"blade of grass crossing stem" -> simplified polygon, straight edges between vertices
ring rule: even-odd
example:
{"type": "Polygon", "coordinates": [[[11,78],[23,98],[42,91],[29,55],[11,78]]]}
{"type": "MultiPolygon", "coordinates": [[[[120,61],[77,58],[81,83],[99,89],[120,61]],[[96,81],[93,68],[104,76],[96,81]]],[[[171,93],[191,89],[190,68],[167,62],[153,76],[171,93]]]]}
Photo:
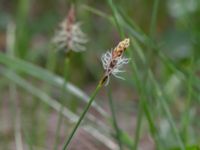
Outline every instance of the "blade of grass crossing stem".
{"type": "Polygon", "coordinates": [[[193,68],[194,61],[194,57],[192,56],[190,64],[191,66],[189,72],[188,80],[188,84],[187,86],[188,92],[186,101],[186,105],[185,112],[182,118],[183,122],[184,137],[183,135],[185,146],[190,143],[188,143],[189,141],[189,135],[188,137],[190,118],[190,109],[192,97],[192,93],[193,89],[192,85],[192,81],[194,66],[193,68]]]}
{"type": "MultiPolygon", "coordinates": [[[[152,34],[152,33],[155,29],[152,27],[155,26],[156,18],[157,17],[155,17],[157,13],[158,5],[159,1],[157,0],[156,0],[154,4],[154,9],[153,7],[154,10],[152,16],[153,17],[150,29],[150,33],[152,34]]],[[[152,47],[152,46],[151,45],[151,47],[152,47]]]]}
{"type": "MultiPolygon", "coordinates": [[[[140,97],[139,101],[141,101],[143,102],[138,105],[141,105],[146,117],[149,124],[150,131],[155,141],[156,144],[157,142],[157,148],[161,150],[162,148],[163,143],[159,135],[158,136],[158,132],[156,128],[156,125],[155,125],[150,112],[148,104],[146,104],[146,99],[148,99],[148,95],[145,94],[144,88],[142,82],[141,84],[141,79],[138,77],[140,77],[138,68],[133,61],[131,64],[131,68],[133,72],[133,78],[134,78],[138,89],[137,90],[139,93],[140,97]]],[[[132,52],[128,51],[128,55],[131,56],[133,55],[132,52]]],[[[141,129],[141,127],[135,127],[140,130],[136,131],[139,133],[141,129]]],[[[137,124],[140,126],[140,123],[137,124]]],[[[137,147],[137,143],[135,146],[137,147]]]]}
{"type": "MultiPolygon", "coordinates": [[[[13,122],[14,128],[14,133],[16,150],[23,150],[23,144],[21,130],[21,118],[19,104],[18,104],[19,102],[17,97],[18,93],[17,87],[16,87],[15,83],[11,82],[9,84],[9,88],[10,104],[11,102],[10,108],[12,116],[11,117],[13,122]]],[[[11,57],[15,57],[15,51],[14,53],[15,45],[15,36],[16,28],[14,24],[10,22],[7,27],[6,45],[7,55],[11,57]]]]}
{"type": "Polygon", "coordinates": [[[54,72],[54,71],[56,64],[56,55],[57,57],[56,53],[57,55],[55,48],[54,50],[54,45],[51,43],[49,43],[49,47],[50,49],[48,55],[46,64],[46,68],[51,71],[54,72]]]}
{"type": "Polygon", "coordinates": [[[117,123],[116,114],[112,98],[111,93],[112,95],[110,87],[108,84],[107,90],[109,102],[109,106],[111,111],[112,117],[112,122],[116,133],[114,134],[116,134],[116,138],[118,142],[120,150],[122,150],[122,146],[121,137],[120,139],[121,133],[120,128],[119,128],[117,123]]]}
{"type": "Polygon", "coordinates": [[[92,13],[97,15],[101,17],[110,21],[111,22],[113,22],[113,18],[107,14],[97,9],[83,4],[82,6],[83,8],[84,9],[90,12],[92,12],[92,13]]]}
{"type": "MultiPolygon", "coordinates": [[[[64,79],[46,70],[18,58],[12,58],[2,53],[0,53],[0,63],[2,63],[10,68],[14,69],[17,71],[21,71],[34,77],[47,82],[56,86],[61,87],[63,86],[64,79]]],[[[67,82],[66,85],[65,89],[66,89],[72,94],[76,96],[85,102],[88,102],[89,97],[85,93],[75,86],[69,82],[67,82]]],[[[107,114],[98,104],[94,102],[92,105],[101,115],[106,116],[107,116],[107,114]]]]}
{"type": "MultiPolygon", "coordinates": [[[[152,75],[152,73],[150,69],[149,72],[151,73],[151,77],[152,75]]],[[[155,80],[153,81],[156,82],[155,80]]],[[[138,48],[137,46],[136,48],[138,48]]],[[[170,120],[169,118],[168,120],[170,120]]],[[[134,46],[135,46],[135,45],[134,44],[134,46]]],[[[138,46],[139,46],[139,45],[138,44],[138,46]]],[[[142,51],[141,50],[141,52],[142,52],[142,51]]],[[[152,77],[152,78],[153,78],[154,77],[152,77]]],[[[158,83],[156,83],[156,84],[157,84],[158,83]]],[[[168,109],[168,108],[167,107],[167,109],[168,109]]],[[[166,110],[166,109],[165,108],[165,110],[166,110]]],[[[177,138],[177,135],[176,136],[177,138]]]]}
{"type": "Polygon", "coordinates": [[[181,150],[185,150],[185,148],[180,136],[178,133],[175,123],[173,120],[173,119],[168,106],[164,97],[165,97],[158,84],[152,75],[151,71],[150,74],[150,76],[154,85],[156,89],[158,98],[159,98],[158,102],[160,102],[161,106],[161,108],[162,106],[166,114],[168,120],[171,126],[173,133],[177,140],[177,142],[179,145],[181,150]]]}
{"type": "Polygon", "coordinates": [[[16,51],[17,56],[19,56],[23,58],[25,57],[27,53],[28,45],[30,38],[29,38],[30,36],[28,31],[28,27],[29,27],[27,23],[29,18],[28,17],[29,13],[28,13],[30,9],[29,10],[31,0],[19,0],[17,4],[18,4],[17,15],[16,38],[15,53],[16,51]]]}
{"type": "Polygon", "coordinates": [[[156,127],[154,123],[154,119],[153,119],[149,109],[148,104],[147,104],[145,99],[147,99],[142,95],[141,99],[142,101],[142,106],[144,110],[145,114],[146,117],[149,124],[149,126],[151,134],[153,137],[155,141],[156,146],[158,150],[162,150],[163,144],[161,139],[159,135],[156,127]]]}
{"type": "MultiPolygon", "coordinates": [[[[24,89],[33,95],[37,97],[43,101],[43,102],[48,104],[48,105],[54,109],[59,112],[60,110],[61,104],[47,95],[47,94],[40,90],[41,89],[36,88],[30,84],[25,80],[19,76],[17,74],[7,70],[4,70],[3,74],[4,76],[12,81],[16,84],[24,89]]],[[[76,122],[78,119],[78,117],[73,113],[66,108],[64,108],[62,112],[62,114],[66,117],[72,122],[76,122]]]]}
{"type": "Polygon", "coordinates": [[[109,5],[111,8],[114,15],[114,18],[115,24],[121,36],[124,37],[125,34],[124,33],[121,27],[120,26],[120,19],[115,6],[113,2],[113,0],[107,0],[109,5]]]}
{"type": "Polygon", "coordinates": [[[25,126],[22,130],[24,134],[24,139],[27,144],[28,148],[28,150],[34,150],[33,147],[33,143],[30,137],[31,137],[30,132],[27,131],[27,129],[25,129],[25,126]]]}
{"type": "MultiPolygon", "coordinates": [[[[174,71],[178,71],[177,70],[185,76],[187,77],[188,76],[187,72],[186,72],[183,70],[170,60],[170,62],[166,56],[161,52],[163,51],[153,51],[159,54],[156,55],[162,60],[162,62],[166,64],[167,61],[169,64],[166,65],[169,65],[170,64],[170,68],[173,68],[174,71]]],[[[132,30],[133,27],[134,29],[134,26],[128,23],[127,22],[128,16],[127,19],[122,18],[123,20],[127,25],[128,27],[129,25],[129,29],[132,30]]],[[[148,38],[146,34],[140,30],[140,32],[145,36],[143,37],[147,37],[145,38],[149,40],[145,40],[150,42],[153,41],[149,39],[151,38],[148,38]]],[[[199,80],[198,82],[197,79],[194,75],[194,78],[192,78],[192,83],[196,83],[199,84],[199,80]]],[[[155,44],[157,43],[154,43],[155,46],[152,47],[152,43],[150,46],[153,48],[155,48],[159,46],[155,44]]],[[[135,35],[131,33],[133,32],[128,32],[131,34],[134,36],[135,35]]],[[[136,39],[143,43],[144,42],[140,41],[137,37],[136,39]]]]}
{"type": "MultiPolygon", "coordinates": [[[[54,72],[54,70],[56,66],[56,52],[54,48],[54,46],[52,42],[51,41],[48,45],[48,49],[46,65],[46,70],[48,70],[50,72],[54,72]]],[[[46,127],[48,123],[48,122],[47,118],[46,120],[44,119],[42,123],[39,124],[42,124],[40,128],[40,132],[43,132],[43,143],[45,142],[44,139],[47,139],[44,137],[48,136],[48,135],[46,127]]],[[[44,115],[48,116],[46,117],[48,118],[50,114],[49,112],[50,110],[48,106],[44,103],[39,103],[39,106],[40,104],[44,112],[44,115]]],[[[46,92],[49,96],[51,92],[51,85],[47,84],[44,84],[42,89],[40,90],[46,91],[46,92]]],[[[61,111],[57,114],[62,117],[63,117],[62,112],[62,110],[59,110],[61,111]]],[[[56,133],[57,133],[56,131],[55,136],[56,138],[56,133]]],[[[60,120],[59,118],[58,120],[60,120]]],[[[57,131],[57,127],[56,130],[57,131]]]]}
{"type": "MultiPolygon", "coordinates": [[[[136,24],[132,25],[128,22],[131,22],[131,20],[127,20],[130,18],[126,17],[127,15],[124,14],[120,16],[120,18],[126,25],[127,27],[128,25],[129,29],[133,30],[134,33],[135,31],[132,29],[136,27],[136,29],[138,29],[140,33],[141,32],[144,36],[145,37],[147,38],[145,39],[149,39],[145,33],[140,30],[139,30],[137,26],[135,25],[136,24]]],[[[172,65],[175,65],[175,64],[168,60],[167,59],[167,63],[168,61],[172,66],[174,69],[174,67],[176,68],[182,73],[186,76],[188,76],[187,73],[188,72],[184,72],[183,70],[180,69],[182,68],[177,68],[177,66],[174,66],[172,65]]],[[[154,52],[158,52],[158,56],[160,57],[162,61],[166,62],[166,59],[164,56],[161,51],[156,51],[154,52]]],[[[157,17],[153,17],[154,19],[151,20],[155,20],[151,22],[152,26],[150,30],[153,30],[150,32],[154,32],[152,31],[156,29],[153,29],[153,27],[157,19],[156,18],[157,17]]],[[[158,5],[159,3],[158,1],[154,3],[154,8],[157,9],[158,9],[158,5]]],[[[155,12],[157,11],[154,11],[153,10],[152,16],[156,16],[154,15],[153,14],[157,14],[155,12]]],[[[196,82],[194,81],[198,81],[193,79],[192,78],[193,83],[198,83],[196,82]]],[[[141,42],[143,43],[144,41],[142,42],[140,39],[136,38],[137,39],[141,42]]],[[[132,34],[132,32],[129,32],[131,34],[134,36],[136,35],[132,34]]],[[[120,13],[122,11],[121,9],[120,13]]],[[[156,46],[157,45],[153,46],[156,47],[156,46]]],[[[147,41],[149,40],[144,40],[147,41]]],[[[156,44],[155,42],[154,44],[156,44]]],[[[119,13],[118,14],[119,16],[119,13]]],[[[198,82],[199,84],[199,81],[198,82]]]]}
{"type": "MultiPolygon", "coordinates": [[[[18,86],[22,88],[34,96],[41,100],[45,103],[47,103],[47,104],[58,112],[59,112],[62,105],[56,100],[50,97],[45,93],[39,89],[33,86],[28,82],[16,74],[6,69],[5,69],[1,72],[0,72],[3,76],[7,78],[13,82],[18,86]]],[[[108,145],[108,147],[114,150],[116,149],[117,145],[108,137],[104,135],[95,128],[88,126],[88,128],[84,127],[83,127],[86,131],[92,135],[97,139],[106,145],[108,145]]],[[[78,116],[69,110],[65,107],[64,106],[61,113],[72,123],[74,123],[78,121],[78,116]]],[[[28,140],[30,144],[31,144],[31,140],[28,140]]],[[[24,133],[26,132],[24,129],[24,133]]],[[[27,136],[29,137],[28,133],[27,136]]],[[[105,129],[105,126],[104,127],[105,129]]]]}
{"type": "MultiPolygon", "coordinates": [[[[137,149],[138,144],[139,140],[139,134],[141,131],[142,120],[143,112],[145,113],[147,120],[149,124],[149,126],[152,136],[153,136],[156,143],[160,143],[162,142],[158,135],[157,136],[157,131],[154,123],[151,116],[150,112],[147,107],[149,106],[144,104],[145,102],[144,93],[144,89],[142,85],[140,77],[138,68],[134,62],[132,60],[131,63],[131,67],[133,74],[133,79],[135,79],[135,85],[137,85],[137,90],[140,96],[139,101],[139,111],[137,121],[136,132],[136,136],[134,146],[137,149]]],[[[128,51],[129,56],[133,57],[132,51],[128,51]]],[[[161,149],[160,146],[162,144],[157,144],[158,149],[161,149]]]]}
{"type": "MultiPolygon", "coordinates": [[[[169,119],[169,114],[170,112],[167,113],[167,110],[170,108],[166,108],[164,109],[166,114],[168,114],[168,116],[167,116],[169,121],[171,122],[170,117],[169,119]]],[[[180,139],[179,135],[177,135],[178,133],[177,134],[176,129],[172,129],[175,131],[174,133],[178,140],[179,139],[180,139]]],[[[153,72],[152,74],[151,70],[148,71],[151,73],[151,77],[154,78],[152,76],[153,72]]],[[[173,128],[177,128],[175,126],[171,124],[173,128]]],[[[157,84],[157,81],[153,80],[155,81],[153,82],[157,84]]],[[[169,107],[167,105],[164,106],[169,107]]],[[[180,141],[178,142],[181,143],[180,141]]],[[[182,144],[179,145],[181,146],[182,144]]]]}
{"type": "Polygon", "coordinates": [[[138,148],[139,141],[140,139],[140,135],[142,124],[143,112],[142,101],[139,101],[139,111],[137,117],[137,121],[136,128],[135,132],[136,130],[135,139],[134,148],[132,149],[137,150],[138,148]]]}
{"type": "Polygon", "coordinates": [[[149,30],[149,33],[150,41],[147,42],[147,63],[146,68],[147,66],[146,71],[147,71],[146,74],[148,79],[148,71],[150,67],[151,69],[152,65],[152,64],[154,60],[153,56],[154,58],[153,51],[154,53],[154,48],[152,47],[155,47],[151,45],[153,44],[154,46],[154,36],[156,29],[157,24],[157,20],[158,10],[159,0],[154,0],[153,7],[153,9],[151,19],[149,30]]]}
{"type": "Polygon", "coordinates": [[[63,106],[60,106],[60,110],[58,114],[58,120],[56,124],[56,128],[55,139],[54,146],[54,150],[57,150],[58,149],[59,141],[59,135],[61,127],[63,117],[62,116],[63,106]]]}
{"type": "MultiPolygon", "coordinates": [[[[145,88],[146,97],[147,99],[149,94],[148,90],[150,89],[147,88],[149,83],[150,84],[151,84],[150,82],[149,75],[149,71],[151,67],[153,58],[153,48],[152,44],[155,44],[152,41],[152,40],[154,37],[154,35],[156,30],[157,22],[156,24],[157,20],[158,10],[159,0],[154,0],[153,6],[153,10],[151,18],[150,29],[149,28],[150,36],[150,41],[148,40],[146,44],[147,44],[148,50],[146,65],[145,78],[146,81],[145,82],[146,84],[144,88],[145,88]]],[[[158,134],[156,134],[156,139],[158,138],[159,143],[157,143],[158,149],[162,149],[161,144],[160,146],[160,142],[163,146],[162,140],[160,139],[158,134]]],[[[148,105],[146,102],[144,104],[145,106],[148,105]]],[[[153,96],[153,92],[152,95],[150,96],[153,96]]],[[[155,128],[154,130],[156,130],[155,128]]]]}
{"type": "MultiPolygon", "coordinates": [[[[173,61],[168,59],[166,56],[166,55],[163,54],[162,51],[153,51],[159,54],[156,55],[161,59],[163,63],[167,64],[168,67],[170,64],[170,69],[171,67],[174,71],[178,71],[177,70],[185,76],[188,77],[189,75],[188,73],[183,70],[183,69],[176,65],[173,61]]],[[[192,80],[192,83],[196,83],[199,84],[199,80],[198,82],[197,79],[194,75],[194,78],[190,79],[192,80]]],[[[132,28],[134,28],[134,26],[130,24],[127,23],[127,24],[132,31],[132,28]]],[[[158,48],[158,44],[157,46],[155,42],[154,44],[155,46],[152,47],[152,43],[150,46],[153,48],[157,48],[156,47],[158,48]]],[[[150,38],[148,38],[146,34],[140,30],[141,33],[144,34],[145,37],[150,40],[150,38]]],[[[127,22],[128,16],[127,19],[122,18],[124,22],[127,22]]],[[[135,35],[131,33],[133,32],[128,32],[131,34],[134,36],[135,35]]],[[[150,43],[152,41],[151,39],[150,43]]],[[[138,40],[141,42],[139,39],[138,40]]]]}
{"type": "MultiPolygon", "coordinates": [[[[162,62],[166,63],[166,62],[170,63],[170,68],[173,68],[173,70],[177,70],[181,72],[182,73],[184,74],[182,75],[188,76],[187,72],[186,72],[180,68],[181,67],[175,66],[177,65],[170,60],[170,62],[167,57],[166,59],[166,55],[163,54],[162,51],[153,51],[159,54],[156,55],[162,60],[162,62]]],[[[148,45],[150,47],[154,48],[158,48],[158,45],[155,43],[154,42],[154,47],[152,44],[148,44],[152,42],[152,40],[143,32],[141,31],[143,30],[140,30],[141,34],[145,36],[143,37],[146,37],[146,43],[145,43],[141,41],[137,38],[135,38],[146,45],[148,45]]],[[[127,25],[129,29],[134,31],[133,28],[135,28],[133,24],[132,26],[130,23],[127,23],[131,21],[132,20],[128,20],[128,17],[124,18],[123,15],[121,18],[126,25],[127,25]]],[[[192,80],[193,83],[199,83],[199,81],[197,82],[193,79],[195,79],[194,77],[192,80]]],[[[133,35],[131,31],[129,33],[134,37],[135,37],[134,34],[133,35]]],[[[142,56],[141,59],[143,60],[142,56]]],[[[136,40],[134,41],[138,42],[136,40]]],[[[138,55],[141,56],[141,54],[138,55]]],[[[133,46],[135,46],[134,44],[133,46]]],[[[124,15],[125,17],[125,14],[124,15]]]]}
{"type": "Polygon", "coordinates": [[[85,115],[89,109],[91,105],[94,100],[94,99],[102,86],[102,84],[98,84],[91,97],[90,98],[88,103],[84,110],[75,126],[66,142],[65,143],[63,147],[63,150],[65,150],[68,146],[77,130],[80,124],[85,116],[85,115]]]}
{"type": "MultiPolygon", "coordinates": [[[[160,143],[161,141],[159,137],[155,126],[150,113],[148,106],[146,103],[145,96],[144,98],[145,91],[144,93],[143,88],[140,88],[143,86],[139,87],[139,88],[141,99],[139,99],[143,101],[142,104],[144,111],[148,121],[151,133],[152,134],[154,138],[156,143],[157,143],[158,147],[160,147],[160,143]]],[[[111,8],[113,12],[115,20],[116,26],[117,24],[117,29],[119,30],[122,37],[124,37],[125,34],[124,33],[122,29],[121,31],[119,20],[117,20],[117,14],[118,16],[116,8],[114,5],[113,1],[111,0],[107,0],[109,5],[111,8]]],[[[132,63],[131,63],[133,71],[133,72],[137,71],[135,69],[135,65],[132,63]]],[[[130,54],[130,52],[127,53],[130,54]]],[[[137,81],[140,82],[140,80],[137,81]]]]}
{"type": "MultiPolygon", "coordinates": [[[[149,70],[151,74],[152,77],[152,73],[151,70],[149,70]]],[[[153,81],[157,84],[155,80],[153,81]]],[[[176,137],[178,137],[177,134],[176,137]]],[[[138,48],[137,46],[136,48],[138,48]]],[[[170,120],[169,118],[168,120],[170,120]]],[[[180,139],[179,137],[178,139],[180,139]]],[[[135,46],[135,45],[134,44],[134,46],[135,46]]],[[[138,46],[139,46],[139,45],[138,44],[138,46]]],[[[141,52],[142,52],[142,51],[141,50],[141,52]]],[[[167,107],[167,109],[168,109],[168,108],[167,107]]],[[[166,110],[166,109],[165,108],[165,110],[166,110]]],[[[175,130],[176,130],[176,129],[175,128],[175,130]]],[[[175,133],[176,135],[176,132],[175,133]]],[[[180,142],[179,141],[179,143],[180,143],[180,142]]]]}
{"type": "Polygon", "coordinates": [[[159,0],[154,0],[153,6],[153,10],[151,18],[150,29],[150,35],[151,37],[155,34],[156,26],[158,12],[159,0]]]}
{"type": "Polygon", "coordinates": [[[131,17],[131,19],[122,11],[124,10],[119,7],[117,7],[118,15],[121,21],[122,21],[122,25],[123,25],[122,27],[128,31],[128,33],[132,34],[133,37],[142,43],[145,43],[148,39],[148,38],[137,25],[133,20],[131,17]]]}
{"type": "MultiPolygon", "coordinates": [[[[129,21],[131,20],[125,20],[127,21],[123,21],[123,24],[127,30],[131,32],[133,36],[141,42],[144,43],[145,41],[145,35],[140,35],[142,34],[139,29],[137,25],[136,27],[136,24],[134,24],[134,28],[136,28],[136,30],[134,30],[130,27],[129,23],[133,20],[129,21]]],[[[115,23],[114,19],[110,16],[109,15],[104,13],[97,9],[86,5],[81,6],[84,8],[82,9],[84,9],[103,18],[107,19],[110,23],[114,25],[115,23]]],[[[127,19],[127,18],[125,14],[122,18],[121,14],[118,13],[118,17],[121,19],[119,20],[123,19],[127,19]],[[126,18],[124,18],[125,16],[126,18]]]]}

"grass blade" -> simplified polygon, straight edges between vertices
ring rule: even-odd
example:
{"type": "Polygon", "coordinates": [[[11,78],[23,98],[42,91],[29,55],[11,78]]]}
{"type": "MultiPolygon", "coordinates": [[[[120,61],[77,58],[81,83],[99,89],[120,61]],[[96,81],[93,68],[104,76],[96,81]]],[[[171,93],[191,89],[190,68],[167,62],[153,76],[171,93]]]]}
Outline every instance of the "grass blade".
{"type": "MultiPolygon", "coordinates": [[[[62,106],[57,100],[53,99],[47,95],[47,94],[35,87],[30,84],[22,78],[15,73],[12,72],[4,69],[3,71],[1,70],[0,74],[1,74],[13,82],[17,85],[22,88],[28,92],[41,100],[45,103],[47,104],[58,112],[59,112],[61,107],[62,107],[62,112],[61,110],[62,115],[66,117],[69,121],[73,123],[77,122],[79,117],[75,114],[69,110],[65,107],[62,106]]],[[[88,127],[83,127],[85,131],[86,131],[92,135],[101,142],[108,146],[110,149],[115,150],[116,150],[117,145],[112,141],[110,137],[108,137],[100,132],[95,128],[94,128],[91,126],[86,126],[88,127]]]]}
{"type": "MultiPolygon", "coordinates": [[[[59,112],[62,105],[55,100],[50,97],[44,93],[44,92],[37,88],[36,88],[27,82],[16,74],[10,71],[7,71],[5,69],[3,75],[7,78],[15,83],[19,86],[23,88],[29,92],[33,95],[37,96],[39,98],[44,102],[48,104],[48,105],[54,109],[59,112]]],[[[78,117],[66,108],[64,108],[62,112],[62,114],[66,117],[72,122],[76,122],[78,118],[78,117]]]]}
{"type": "MultiPolygon", "coordinates": [[[[25,61],[18,58],[12,58],[2,53],[0,53],[0,63],[2,63],[10,68],[14,69],[17,71],[21,71],[27,74],[39,79],[47,82],[53,85],[60,87],[62,87],[64,82],[64,79],[46,70],[36,66],[30,63],[25,61]]],[[[69,82],[67,82],[65,88],[66,89],[72,94],[76,96],[85,102],[88,102],[89,96],[86,94],[78,88],[69,82]]],[[[106,116],[107,116],[106,112],[99,106],[94,102],[92,105],[101,115],[106,116]]]]}
{"type": "Polygon", "coordinates": [[[112,116],[112,120],[113,124],[116,134],[116,138],[118,142],[120,150],[122,150],[122,143],[120,138],[121,134],[120,128],[118,126],[116,117],[116,113],[114,107],[114,105],[112,99],[110,85],[107,90],[109,102],[109,106],[111,111],[112,116]]]}

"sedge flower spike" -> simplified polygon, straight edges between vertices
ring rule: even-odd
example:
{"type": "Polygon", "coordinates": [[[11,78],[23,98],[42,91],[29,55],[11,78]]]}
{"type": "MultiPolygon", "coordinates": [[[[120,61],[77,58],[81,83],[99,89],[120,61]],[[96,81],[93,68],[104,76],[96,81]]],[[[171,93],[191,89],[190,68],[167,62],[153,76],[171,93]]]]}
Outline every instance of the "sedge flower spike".
{"type": "Polygon", "coordinates": [[[88,40],[86,35],[82,31],[80,27],[81,25],[81,23],[77,22],[75,22],[75,10],[73,6],[71,6],[71,7],[66,18],[60,25],[60,28],[56,33],[53,39],[53,41],[56,45],[58,50],[65,50],[66,52],[69,50],[71,50],[77,52],[84,51],[85,49],[85,48],[84,44],[87,43],[88,40]]]}
{"type": "Polygon", "coordinates": [[[101,59],[103,66],[103,67],[105,71],[103,78],[101,82],[102,84],[106,81],[105,85],[108,85],[110,76],[111,74],[115,76],[116,78],[125,79],[117,74],[124,72],[126,71],[120,69],[125,65],[123,64],[128,64],[129,60],[128,58],[124,58],[123,55],[124,51],[129,47],[130,39],[128,38],[126,38],[117,45],[111,52],[109,51],[102,55],[101,59]]]}

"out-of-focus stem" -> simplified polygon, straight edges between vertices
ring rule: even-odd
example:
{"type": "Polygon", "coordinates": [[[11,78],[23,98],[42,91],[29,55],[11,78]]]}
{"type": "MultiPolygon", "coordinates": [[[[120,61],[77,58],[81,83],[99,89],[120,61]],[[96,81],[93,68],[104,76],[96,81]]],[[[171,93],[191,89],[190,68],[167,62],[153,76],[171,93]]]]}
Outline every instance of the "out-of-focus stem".
{"type": "MultiPolygon", "coordinates": [[[[16,98],[17,96],[17,90],[16,85],[12,82],[10,82],[9,86],[9,90],[10,98],[11,108],[12,120],[14,120],[14,135],[16,147],[16,150],[23,150],[23,145],[21,132],[20,109],[18,107],[18,99],[16,98]]],[[[16,29],[15,25],[11,22],[8,24],[7,31],[7,37],[6,41],[7,55],[12,56],[10,57],[15,57],[15,55],[14,51],[16,42],[15,41],[16,29]]]]}
{"type": "MultiPolygon", "coordinates": [[[[63,116],[62,118],[63,104],[60,108],[58,119],[57,125],[56,127],[55,142],[54,146],[54,150],[57,150],[58,149],[59,135],[60,130],[62,121],[63,116]]],[[[62,89],[63,98],[64,100],[65,88],[66,84],[69,78],[69,57],[67,57],[65,58],[64,73],[64,81],[62,89]]]]}
{"type": "Polygon", "coordinates": [[[116,114],[114,107],[114,105],[112,99],[110,87],[108,87],[108,94],[109,104],[112,115],[112,119],[113,125],[115,129],[116,134],[116,138],[118,142],[120,150],[122,150],[122,143],[120,137],[120,130],[117,123],[116,114]]]}

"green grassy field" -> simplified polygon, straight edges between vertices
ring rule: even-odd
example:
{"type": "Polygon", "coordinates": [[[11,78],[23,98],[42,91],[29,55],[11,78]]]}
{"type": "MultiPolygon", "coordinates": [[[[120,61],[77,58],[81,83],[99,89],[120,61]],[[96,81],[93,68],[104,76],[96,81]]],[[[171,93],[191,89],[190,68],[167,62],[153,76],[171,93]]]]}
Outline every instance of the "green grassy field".
{"type": "Polygon", "coordinates": [[[87,0],[83,1],[79,0],[20,0],[12,1],[0,0],[0,149],[5,150],[88,150],[191,150],[200,150],[200,93],[200,0],[87,0]],[[127,46],[117,47],[118,43],[127,38],[131,41],[127,46]],[[115,56],[118,48],[124,51],[119,57],[115,56]],[[120,73],[120,69],[126,71],[120,73]],[[118,75],[124,79],[119,79],[118,75]]]}

